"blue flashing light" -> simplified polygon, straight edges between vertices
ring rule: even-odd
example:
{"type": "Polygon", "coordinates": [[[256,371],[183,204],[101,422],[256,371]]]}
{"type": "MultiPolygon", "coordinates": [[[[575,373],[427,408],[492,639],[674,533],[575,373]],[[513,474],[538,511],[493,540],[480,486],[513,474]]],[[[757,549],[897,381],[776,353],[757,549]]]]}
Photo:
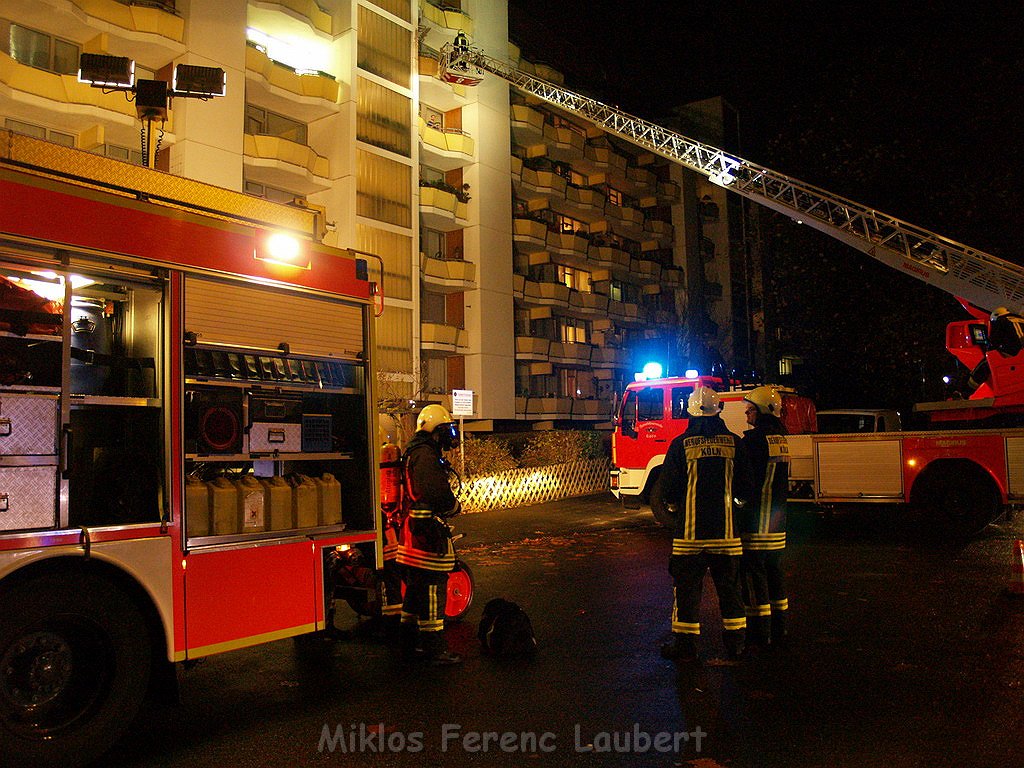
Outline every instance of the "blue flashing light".
{"type": "Polygon", "coordinates": [[[645,364],[642,370],[644,376],[647,380],[661,378],[663,374],[663,368],[660,363],[652,361],[645,364]]]}

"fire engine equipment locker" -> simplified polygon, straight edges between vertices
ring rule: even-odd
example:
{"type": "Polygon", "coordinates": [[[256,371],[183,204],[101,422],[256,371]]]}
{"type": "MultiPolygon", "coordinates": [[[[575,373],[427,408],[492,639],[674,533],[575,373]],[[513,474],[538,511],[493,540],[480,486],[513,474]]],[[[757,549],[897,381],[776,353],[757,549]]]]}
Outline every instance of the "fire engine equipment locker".
{"type": "Polygon", "coordinates": [[[240,508],[238,500],[238,493],[234,483],[224,477],[219,477],[207,483],[209,491],[212,522],[214,535],[235,534],[241,532],[240,508]]]}

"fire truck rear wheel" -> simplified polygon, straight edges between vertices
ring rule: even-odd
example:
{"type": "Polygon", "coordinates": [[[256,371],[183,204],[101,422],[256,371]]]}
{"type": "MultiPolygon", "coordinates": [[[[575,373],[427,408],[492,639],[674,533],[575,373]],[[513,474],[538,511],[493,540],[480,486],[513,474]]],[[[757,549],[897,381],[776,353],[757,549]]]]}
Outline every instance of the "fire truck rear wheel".
{"type": "Polygon", "coordinates": [[[964,460],[939,460],[931,464],[917,481],[912,491],[913,499],[925,515],[926,525],[929,518],[948,536],[967,537],[978,533],[997,518],[1001,510],[999,493],[991,477],[975,463],[964,460]]]}
{"type": "Polygon", "coordinates": [[[127,594],[101,575],[81,571],[73,573],[51,573],[23,582],[0,594],[0,749],[6,766],[60,765],[64,767],[82,765],[92,761],[119,738],[136,713],[146,693],[151,665],[149,633],[143,616],[127,594]]]}

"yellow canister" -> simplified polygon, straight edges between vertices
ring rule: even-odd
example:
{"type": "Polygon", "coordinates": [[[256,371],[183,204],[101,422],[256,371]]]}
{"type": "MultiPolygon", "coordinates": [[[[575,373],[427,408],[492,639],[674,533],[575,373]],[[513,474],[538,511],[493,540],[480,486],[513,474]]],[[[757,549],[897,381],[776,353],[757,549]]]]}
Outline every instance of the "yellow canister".
{"type": "Polygon", "coordinates": [[[288,482],[279,476],[261,480],[266,496],[267,501],[266,506],[267,512],[268,530],[286,530],[295,527],[292,497],[292,489],[288,482]]]}
{"type": "Polygon", "coordinates": [[[341,488],[339,481],[330,473],[324,473],[321,478],[316,478],[316,482],[318,494],[318,502],[319,520],[321,525],[336,525],[342,522],[342,511],[341,488]]]}
{"type": "Polygon", "coordinates": [[[292,500],[296,527],[303,528],[316,527],[318,523],[318,494],[317,487],[311,478],[303,475],[295,475],[292,479],[292,500]]]}
{"type": "Polygon", "coordinates": [[[254,475],[244,475],[235,482],[238,490],[238,501],[242,524],[242,532],[264,531],[267,527],[266,493],[263,485],[254,475]]]}
{"type": "Polygon", "coordinates": [[[185,514],[187,537],[194,537],[209,536],[211,529],[211,510],[210,497],[207,484],[193,477],[188,476],[185,483],[185,514]]]}
{"type": "Polygon", "coordinates": [[[213,530],[213,535],[236,534],[241,531],[240,507],[238,501],[238,491],[232,481],[222,476],[207,483],[213,530]]]}

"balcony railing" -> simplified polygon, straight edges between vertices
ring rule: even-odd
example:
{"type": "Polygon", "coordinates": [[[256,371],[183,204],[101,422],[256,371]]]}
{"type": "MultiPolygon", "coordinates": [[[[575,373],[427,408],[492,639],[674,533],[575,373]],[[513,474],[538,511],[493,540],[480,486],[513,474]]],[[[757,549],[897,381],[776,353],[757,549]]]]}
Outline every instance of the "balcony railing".
{"type": "Polygon", "coordinates": [[[269,58],[265,52],[253,44],[249,44],[246,53],[246,69],[262,76],[268,84],[300,96],[322,99],[332,105],[337,102],[339,91],[339,83],[328,73],[298,73],[292,68],[269,58]]]}
{"type": "Polygon", "coordinates": [[[420,18],[428,20],[440,27],[452,30],[461,30],[470,37],[473,33],[473,19],[461,9],[448,6],[441,2],[431,2],[427,0],[420,0],[420,18]]]}
{"type": "Polygon", "coordinates": [[[330,166],[328,158],[319,155],[308,146],[275,136],[264,135],[244,134],[244,154],[250,157],[268,160],[276,160],[300,168],[314,176],[324,178],[330,178],[330,166]]]}

